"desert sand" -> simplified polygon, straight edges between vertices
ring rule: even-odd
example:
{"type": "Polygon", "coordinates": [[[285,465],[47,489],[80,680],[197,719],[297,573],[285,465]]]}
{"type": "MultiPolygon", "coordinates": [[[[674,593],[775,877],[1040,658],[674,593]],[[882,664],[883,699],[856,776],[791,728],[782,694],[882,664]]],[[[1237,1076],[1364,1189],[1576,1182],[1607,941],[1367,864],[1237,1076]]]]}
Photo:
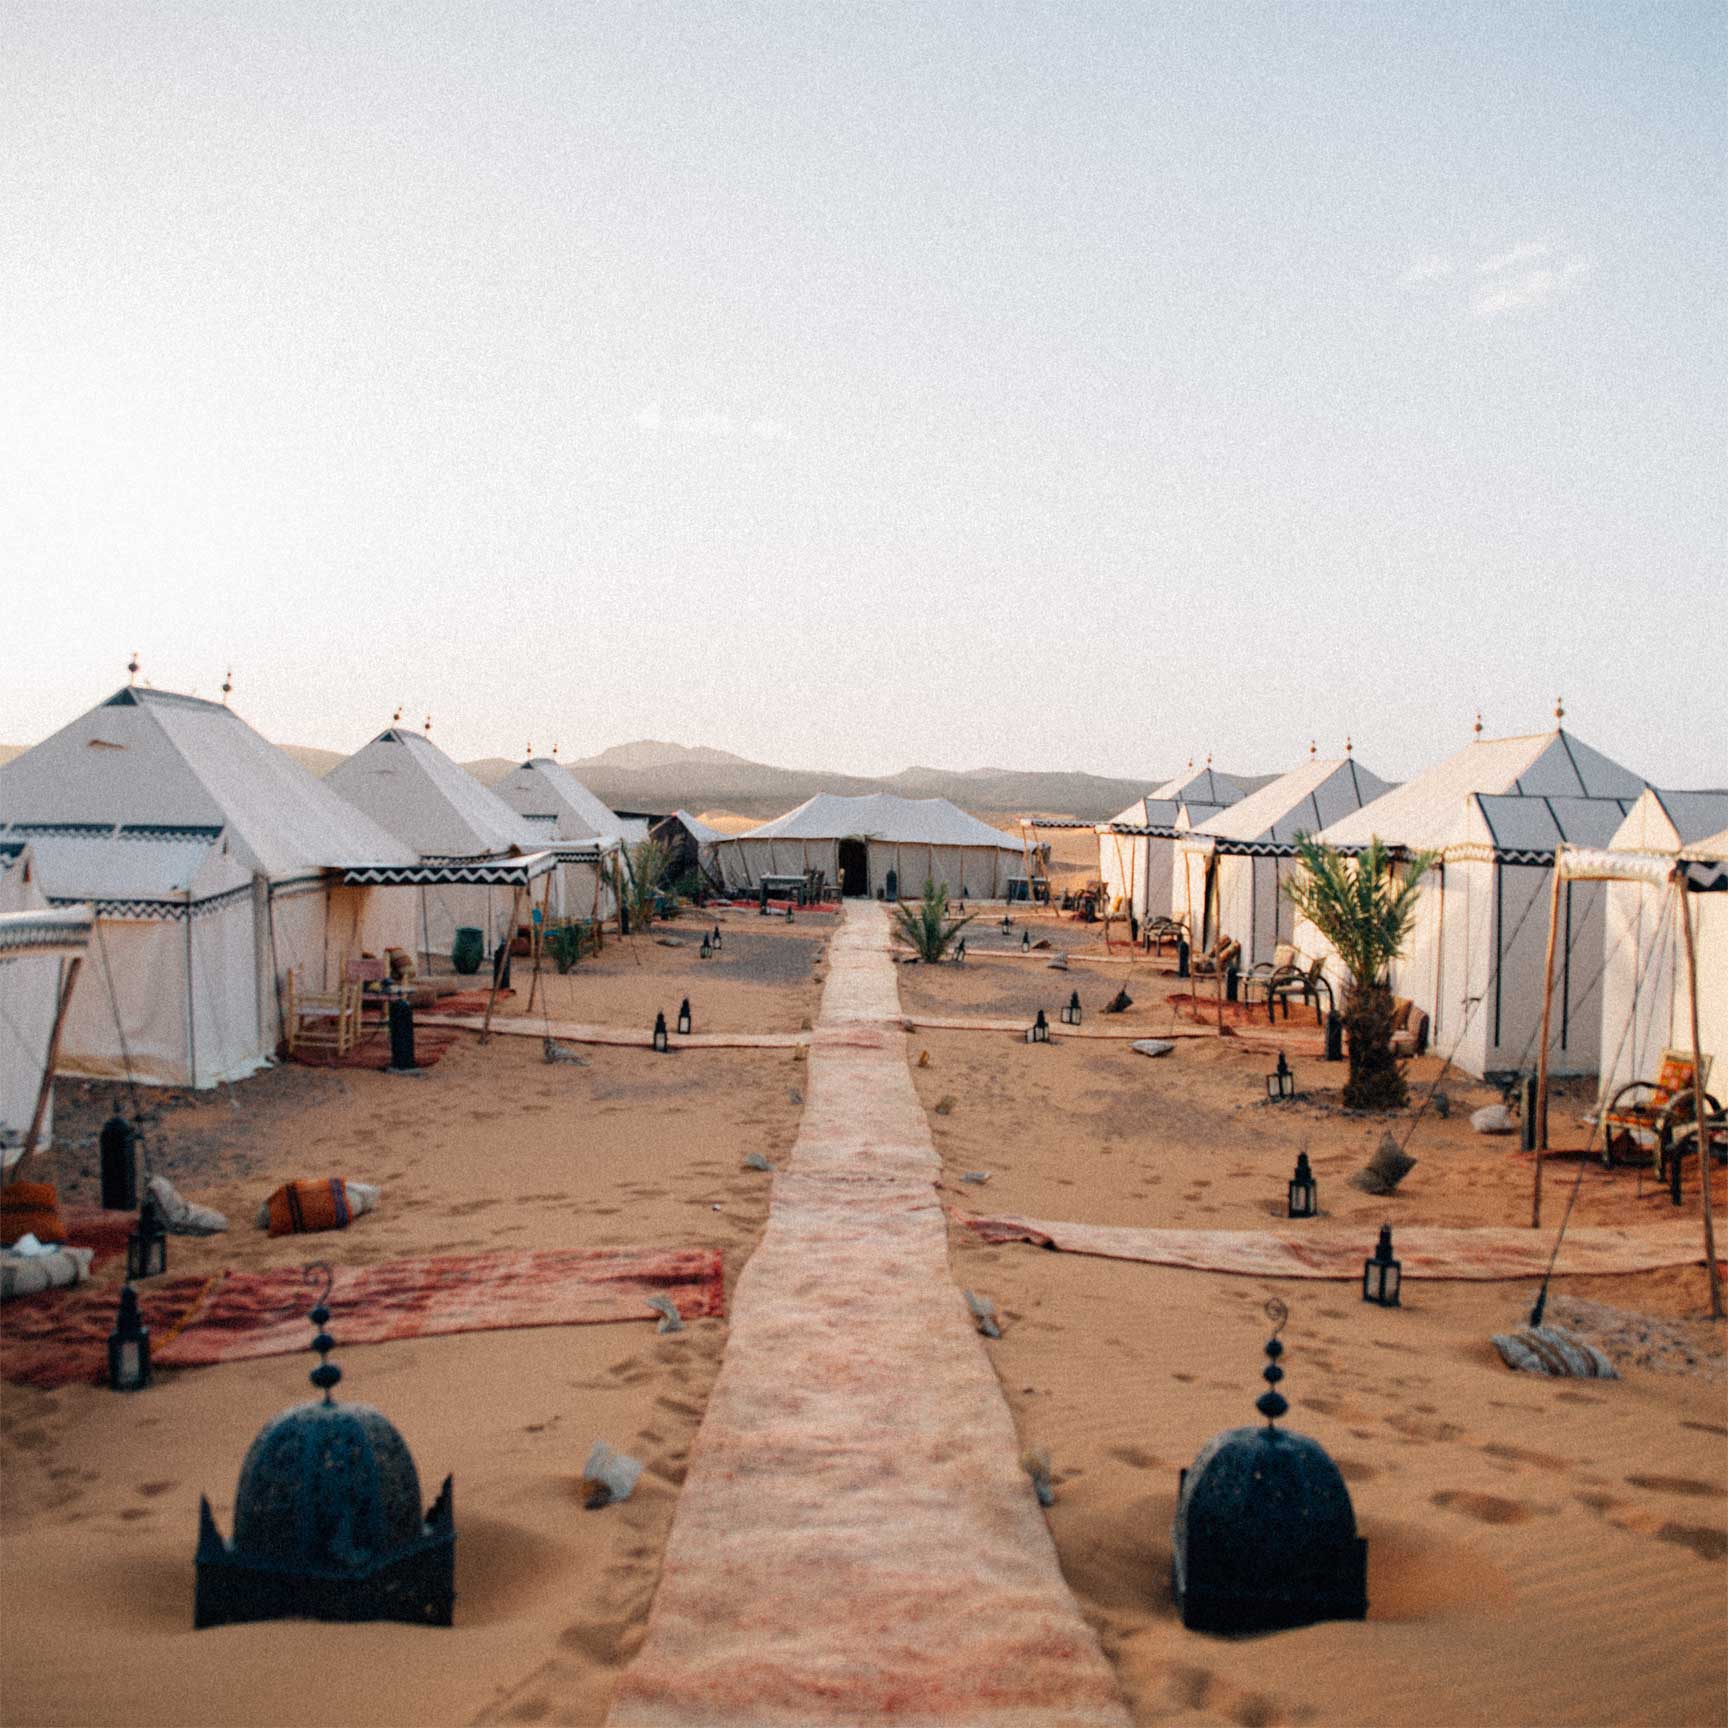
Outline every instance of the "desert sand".
{"type": "MultiPolygon", "coordinates": [[[[1423,1115],[1408,1143],[1419,1162],[1392,1198],[1372,1198],[1346,1185],[1388,1126],[1403,1139],[1412,1119],[1347,1116],[1299,1018],[1290,1038],[1302,1099],[1266,1104],[1264,1038],[1185,1038],[1155,1061],[1117,1040],[1062,1038],[1034,1050],[1012,1033],[917,1029],[902,1042],[941,1164],[951,1280],[996,1302],[1004,1336],[978,1345],[994,1369],[1020,1446],[1050,1449],[1057,1499],[1046,1516],[1062,1572],[1136,1723],[1712,1723],[1728,1699],[1728,1377],[1700,1266],[1560,1283],[1553,1310],[1620,1358],[1621,1382],[1546,1381],[1506,1371],[1488,1341],[1527,1315],[1531,1282],[1409,1282],[1398,1311],[1367,1308],[1351,1283],[1230,1277],[982,1241],[964,1217],[1003,1214],[1098,1224],[1282,1229],[1282,1189],[1299,1148],[1314,1160],[1326,1230],[1359,1229],[1367,1253],[1378,1225],[1527,1223],[1532,1170],[1510,1142],[1473,1136],[1465,1118],[1488,1090],[1449,1078],[1450,1116],[1423,1115]],[[1268,1297],[1287,1302],[1288,1425],[1319,1438],[1345,1469],[1370,1554],[1368,1620],[1248,1640],[1187,1633],[1169,1602],[1169,1532],[1178,1472],[1217,1429],[1253,1422],[1268,1297]]],[[[229,1530],[240,1457],[263,1421],[306,1395],[307,1356],[167,1373],[142,1395],[5,1386],[0,1414],[0,1713],[7,1724],[601,1722],[643,1642],[690,1454],[729,1341],[726,1319],[662,1337],[643,1322],[485,1332],[336,1350],[346,1395],[382,1406],[412,1445],[426,1496],[455,1473],[459,1600],[452,1630],[290,1623],[191,1631],[192,1559],[201,1491],[229,1530]],[[585,1512],[580,1466],[597,1437],[645,1461],[643,1481],[627,1503],[585,1512]]],[[[545,1063],[538,1038],[463,1036],[423,1078],[286,1066],[198,1099],[152,1095],[154,1156],[190,1196],[229,1212],[231,1231],[202,1242],[174,1239],[172,1269],[373,1263],[409,1253],[616,1245],[720,1247],[730,1296],[764,1229],[772,1179],[742,1164],[752,1150],[780,1166],[800,1132],[809,1062],[795,1050],[581,1048],[582,1063],[545,1063]],[[287,1177],[329,1174],[380,1182],[382,1206],[341,1233],[271,1240],[250,1226],[257,1200],[287,1177]]],[[[701,1030],[797,1032],[816,1021],[833,919],[804,915],[792,926],[731,914],[722,960],[698,962],[691,918],[608,950],[548,988],[553,1019],[644,1027],[688,993],[701,1030]]],[[[1126,984],[1133,1031],[1186,1028],[1159,962],[1097,955],[1097,931],[1039,913],[1030,927],[1074,956],[1066,974],[1017,953],[1020,913],[1009,940],[980,919],[969,966],[898,969],[899,1007],[908,1016],[1026,1019],[1079,991],[1091,1030],[1107,997],[1126,984]]],[[[114,1089],[62,1087],[57,1178],[73,1203],[91,1199],[86,1140],[114,1104],[114,1089]]],[[[1590,1165],[1577,1191],[1575,1223],[1668,1223],[1667,1195],[1590,1165]]],[[[1545,1219],[1556,1223],[1581,1166],[1558,1158],[1547,1167],[1545,1219]]],[[[1558,1097],[1557,1126],[1585,1107],[1582,1088],[1558,1097]]],[[[523,976],[502,1015],[525,1014],[523,976]]]]}

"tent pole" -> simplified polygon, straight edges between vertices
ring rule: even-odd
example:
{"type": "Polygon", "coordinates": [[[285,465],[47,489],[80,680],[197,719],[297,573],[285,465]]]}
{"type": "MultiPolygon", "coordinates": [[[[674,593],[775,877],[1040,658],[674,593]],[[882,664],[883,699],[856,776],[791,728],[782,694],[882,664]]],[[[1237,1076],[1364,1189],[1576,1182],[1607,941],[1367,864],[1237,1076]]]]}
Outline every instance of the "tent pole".
{"type": "Polygon", "coordinates": [[[1686,878],[1686,867],[1683,861],[1676,864],[1675,872],[1688,970],[1688,996],[1693,1062],[1693,1089],[1695,1120],[1698,1136],[1704,1242],[1713,1320],[1725,1317],[1714,1233],[1711,1190],[1709,1118],[1706,1113],[1698,1006],[1695,949],[1686,878]]]}
{"type": "Polygon", "coordinates": [[[55,1016],[46,1052],[43,1071],[29,1128],[24,1141],[23,1153],[11,1173],[11,1181],[19,1181],[35,1153],[47,1112],[62,1035],[75,983],[82,964],[82,955],[74,955],[67,963],[58,994],[55,1016]]]}
{"type": "Polygon", "coordinates": [[[186,1005],[190,1086],[197,1090],[196,1063],[195,1003],[193,992],[193,890],[189,886],[186,892],[186,931],[185,954],[186,976],[186,1005]]]}
{"type": "Polygon", "coordinates": [[[1531,1228],[1540,1228],[1543,1164],[1548,1142],[1549,1042],[1552,1006],[1553,979],[1560,896],[1564,842],[1558,842],[1553,860],[1544,978],[1544,988],[1538,1061],[1534,1155],[1535,1159],[1531,1228]]]}
{"type": "MultiPolygon", "coordinates": [[[[513,934],[506,937],[503,953],[494,955],[491,985],[481,1031],[481,1041],[483,1045],[489,1038],[490,1024],[508,952],[509,943],[513,940],[513,934]]],[[[509,928],[513,932],[516,920],[516,913],[521,889],[513,884],[509,928]]],[[[488,921],[490,927],[490,895],[488,895],[488,921]]]]}

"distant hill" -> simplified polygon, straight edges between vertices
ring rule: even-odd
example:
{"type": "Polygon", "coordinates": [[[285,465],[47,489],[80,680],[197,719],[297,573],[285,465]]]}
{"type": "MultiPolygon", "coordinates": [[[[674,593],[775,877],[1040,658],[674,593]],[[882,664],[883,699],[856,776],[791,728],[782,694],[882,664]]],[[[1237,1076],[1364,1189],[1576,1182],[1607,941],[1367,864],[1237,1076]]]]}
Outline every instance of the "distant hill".
{"type": "Polygon", "coordinates": [[[29,746],[5,745],[0,745],[0,765],[13,759],[24,752],[29,746]]]}
{"type": "MultiPolygon", "coordinates": [[[[781,814],[819,792],[855,797],[885,791],[908,797],[943,797],[988,820],[1034,812],[1091,821],[1111,817],[1161,781],[1151,773],[1142,782],[1077,772],[1019,771],[996,766],[954,771],[915,766],[886,777],[853,776],[814,769],[788,769],[754,762],[722,750],[645,741],[621,746],[566,764],[595,795],[614,809],[630,811],[721,810],[760,820],[781,814]]],[[[502,757],[463,764],[483,784],[493,785],[516,764],[502,757]]],[[[1237,776],[1251,789],[1271,777],[1237,776]]]]}
{"type": "Polygon", "coordinates": [[[291,758],[312,773],[321,778],[346,758],[343,753],[312,747],[292,745],[280,745],[281,749],[291,758]]]}

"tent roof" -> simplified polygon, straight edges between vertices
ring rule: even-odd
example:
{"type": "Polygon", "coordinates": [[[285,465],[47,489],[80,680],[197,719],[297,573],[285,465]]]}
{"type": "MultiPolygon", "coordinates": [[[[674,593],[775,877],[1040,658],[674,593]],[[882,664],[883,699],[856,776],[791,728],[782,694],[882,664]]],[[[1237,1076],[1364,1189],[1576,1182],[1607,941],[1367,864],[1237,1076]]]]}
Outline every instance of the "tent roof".
{"type": "Polygon", "coordinates": [[[1392,790],[1392,786],[1365,769],[1351,756],[1335,759],[1312,759],[1202,822],[1197,833],[1247,842],[1291,842],[1301,833],[1316,834],[1349,813],[1392,790]]]}
{"type": "Polygon", "coordinates": [[[1544,734],[1491,740],[1479,739],[1421,775],[1331,824],[1319,837],[1330,845],[1365,846],[1376,835],[1389,844],[1421,848],[1441,846],[1461,838],[1465,801],[1471,793],[1532,798],[1637,799],[1646,783],[1561,729],[1544,734]]]}
{"type": "Polygon", "coordinates": [[[1728,791],[1683,791],[1649,787],[1632,806],[1623,825],[1615,833],[1610,843],[1617,849],[1671,853],[1681,849],[1692,851],[1728,823],[1728,791]]]}
{"type": "Polygon", "coordinates": [[[497,797],[523,816],[556,818],[559,838],[619,837],[623,831],[623,821],[554,757],[531,758],[512,770],[491,788],[497,797]]]}
{"type": "Polygon", "coordinates": [[[1235,804],[1246,796],[1246,789],[1231,777],[1215,772],[1209,764],[1196,772],[1190,763],[1183,773],[1166,782],[1148,794],[1148,800],[1166,800],[1176,803],[1187,803],[1191,806],[1202,804],[1222,808],[1235,804]]]}
{"type": "Polygon", "coordinates": [[[1149,796],[1133,804],[1106,823],[1099,825],[1104,830],[1112,829],[1170,831],[1199,826],[1221,814],[1229,805],[1181,799],[1162,799],[1149,796]]]}
{"type": "Polygon", "coordinates": [[[539,850],[545,837],[491,790],[484,787],[423,734],[392,726],[329,772],[324,782],[409,846],[419,859],[493,857],[539,850]]]}
{"type": "Polygon", "coordinates": [[[189,891],[198,900],[245,885],[252,874],[230,843],[226,831],[218,828],[161,830],[146,826],[102,827],[94,824],[37,830],[26,824],[3,830],[6,840],[25,839],[38,864],[37,874],[46,894],[55,903],[149,901],[183,898],[189,891]]]}
{"type": "Polygon", "coordinates": [[[1490,842],[1500,851],[1552,853],[1559,845],[1601,847],[1609,844],[1632,806],[1633,799],[1570,797],[1538,797],[1476,794],[1472,798],[1490,842]]]}
{"type": "Polygon", "coordinates": [[[126,687],[0,769],[0,817],[12,824],[94,824],[102,831],[118,826],[227,829],[233,853],[249,870],[276,880],[351,864],[405,861],[403,845],[222,704],[140,687],[126,687]]]}
{"type": "Polygon", "coordinates": [[[704,845],[725,839],[729,837],[721,831],[712,827],[685,810],[679,809],[673,813],[675,819],[680,822],[698,843],[704,845]]]}
{"type": "Polygon", "coordinates": [[[882,793],[858,797],[818,794],[781,817],[739,835],[716,835],[717,845],[747,840],[868,838],[885,842],[971,847],[990,847],[1019,854],[1023,847],[1004,832],[991,827],[942,798],[913,799],[882,793]]]}

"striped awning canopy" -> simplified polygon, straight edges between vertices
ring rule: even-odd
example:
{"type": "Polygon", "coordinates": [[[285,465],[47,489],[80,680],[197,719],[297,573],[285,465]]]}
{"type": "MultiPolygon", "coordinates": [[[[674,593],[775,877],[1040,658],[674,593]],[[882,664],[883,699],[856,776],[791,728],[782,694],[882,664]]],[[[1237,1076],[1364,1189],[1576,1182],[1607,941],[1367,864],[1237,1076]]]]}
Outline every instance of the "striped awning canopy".
{"type": "Polygon", "coordinates": [[[341,874],[345,886],[460,885],[522,886],[551,872],[561,860],[558,851],[547,850],[518,856],[429,859],[410,865],[375,865],[347,867],[341,874]]]}

